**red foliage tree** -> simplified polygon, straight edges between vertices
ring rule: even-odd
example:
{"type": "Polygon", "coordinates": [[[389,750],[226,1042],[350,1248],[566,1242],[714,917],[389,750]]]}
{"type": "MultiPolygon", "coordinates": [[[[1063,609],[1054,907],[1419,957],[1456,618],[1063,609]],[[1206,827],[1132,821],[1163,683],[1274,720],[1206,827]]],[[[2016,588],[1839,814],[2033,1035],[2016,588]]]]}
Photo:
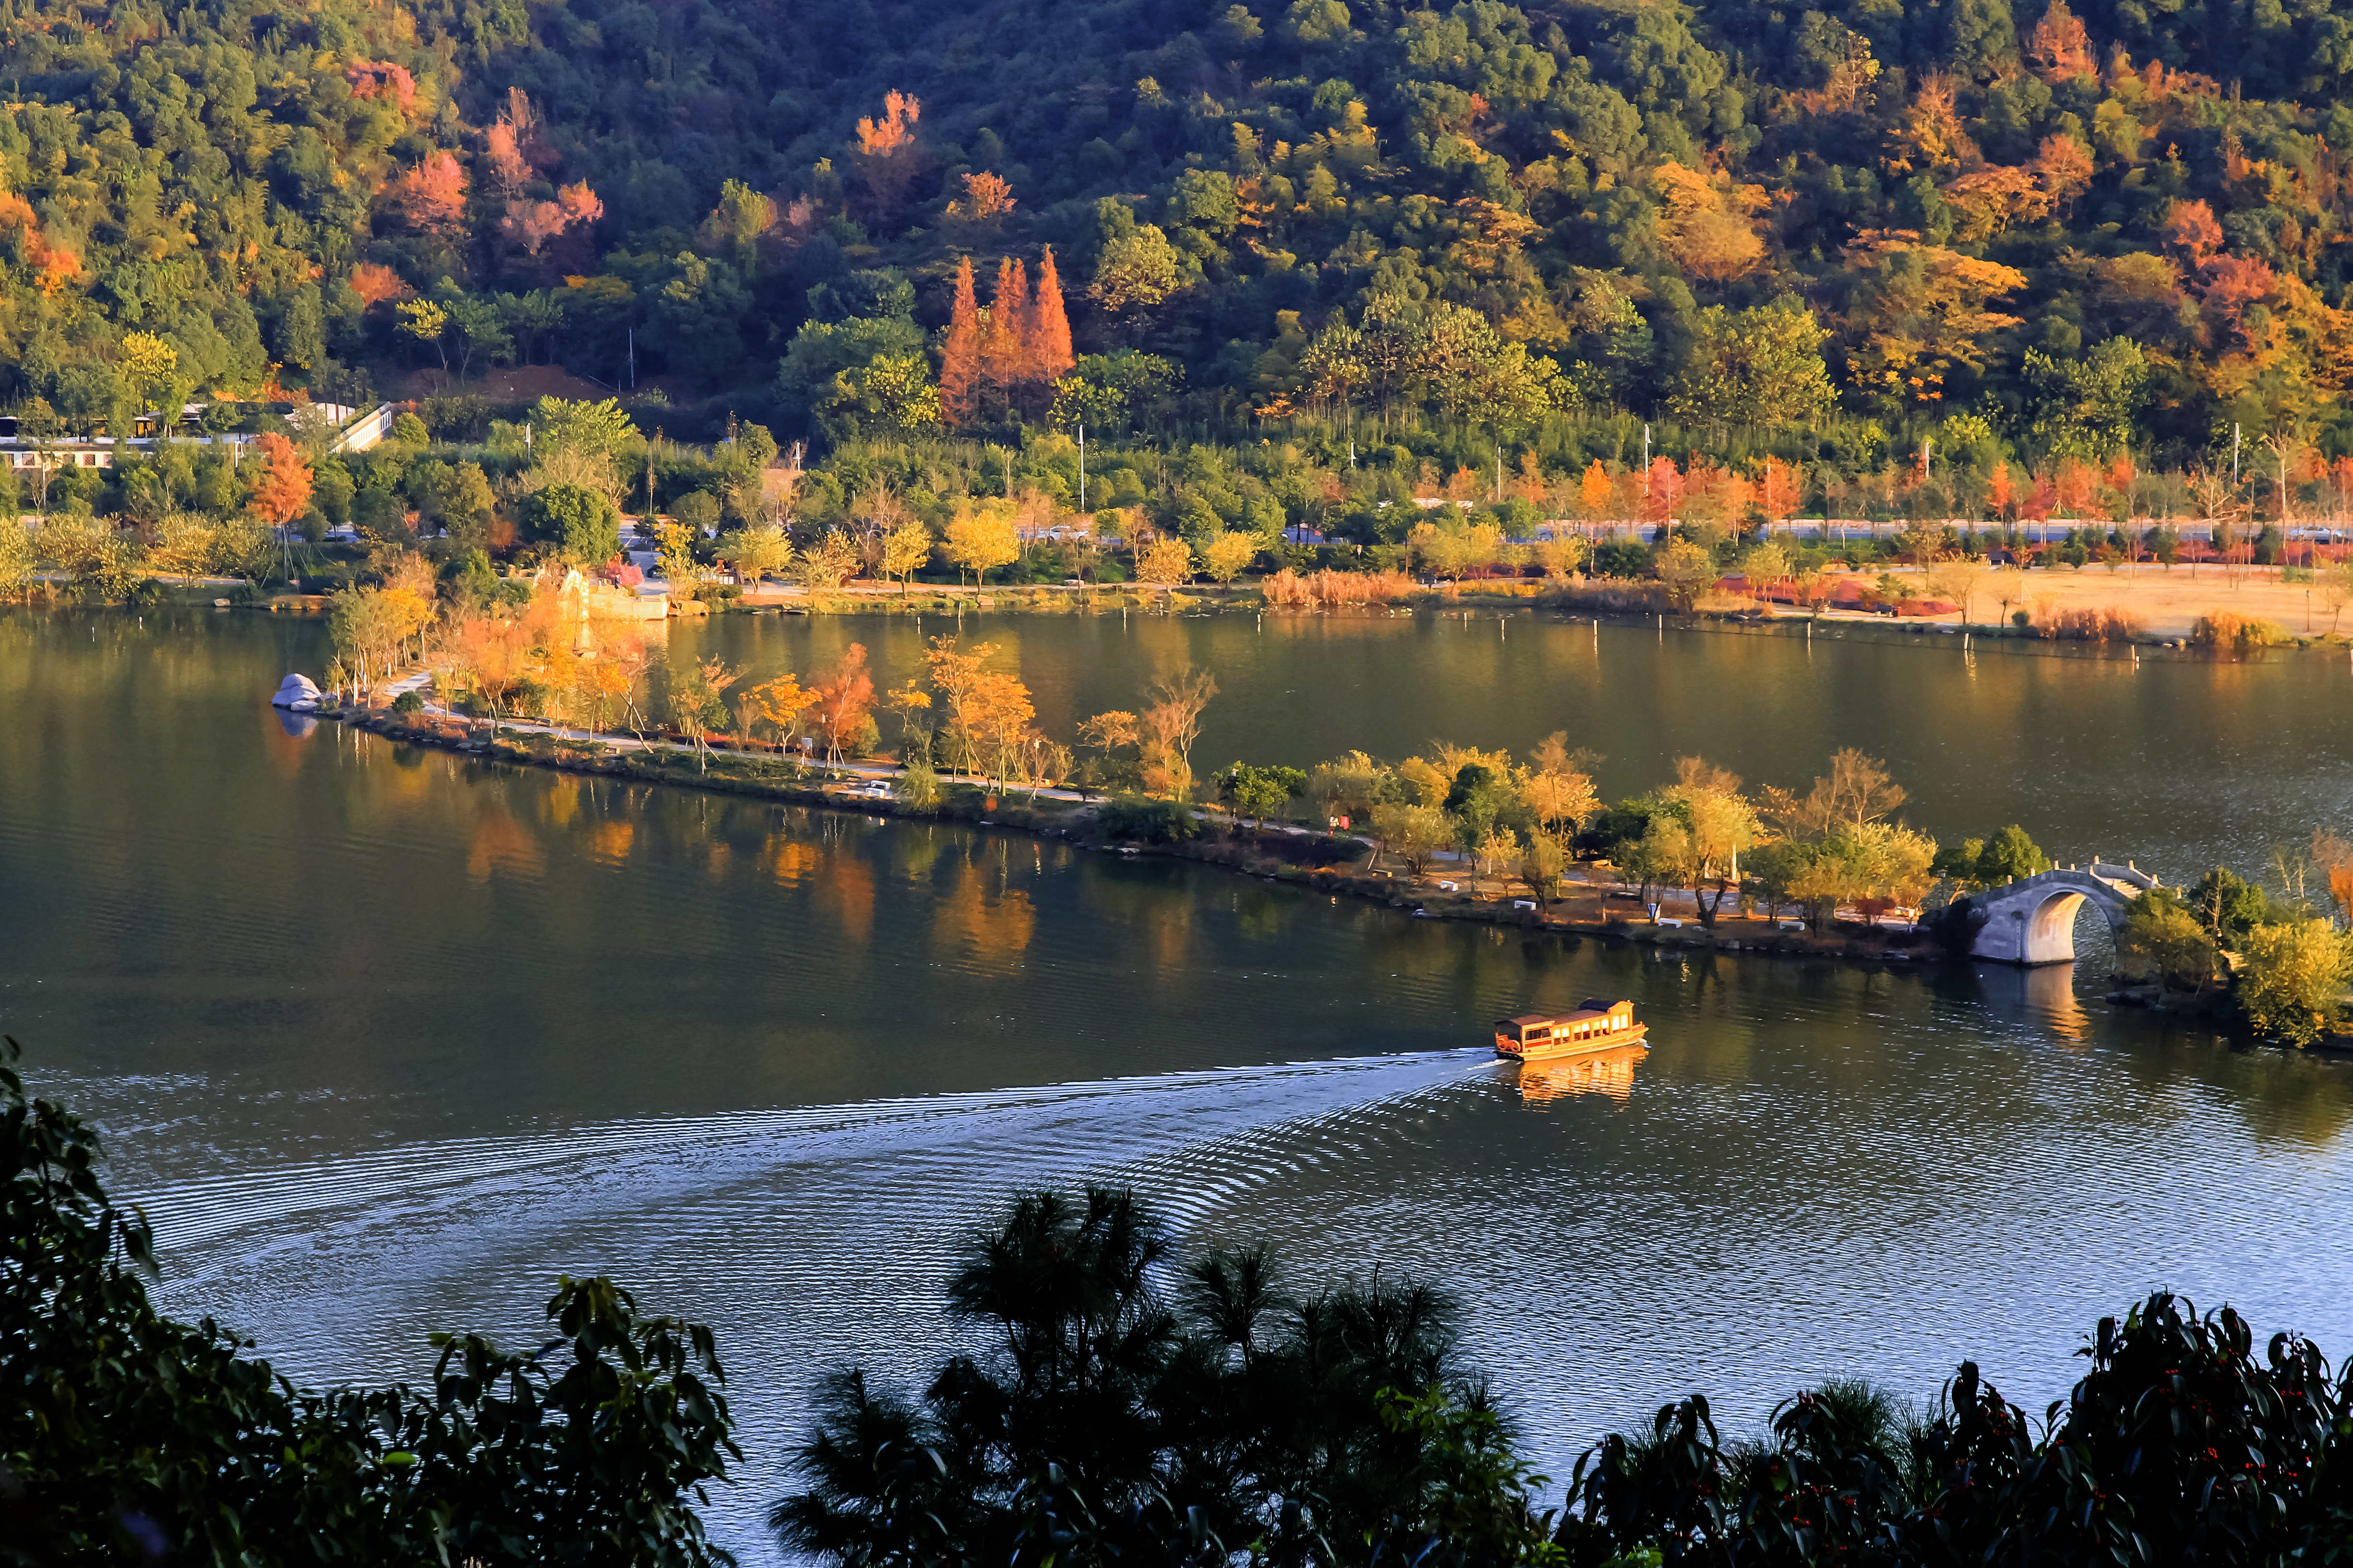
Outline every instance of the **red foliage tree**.
{"type": "Polygon", "coordinates": [[[486,147],[492,172],[492,182],[503,192],[511,194],[518,190],[530,178],[530,166],[522,155],[516,129],[502,117],[486,132],[486,147]]]}
{"type": "Polygon", "coordinates": [[[2031,489],[2020,508],[2021,516],[2038,522],[2050,519],[2058,503],[2058,489],[2048,474],[2034,476],[2031,489]]]}
{"type": "Polygon", "coordinates": [[[2201,268],[2221,247],[2223,237],[2210,204],[2202,200],[2176,201],[2169,209],[2161,233],[2165,245],[2179,253],[2192,268],[2201,268]]]}
{"type": "Polygon", "coordinates": [[[600,198],[583,182],[560,188],[555,202],[510,202],[501,226],[504,232],[522,245],[528,255],[536,256],[548,242],[566,231],[592,223],[604,215],[600,198]]]}
{"type": "Polygon", "coordinates": [[[379,263],[364,262],[353,266],[349,279],[351,286],[367,307],[412,297],[415,292],[392,268],[379,263]]]}
{"type": "Polygon", "coordinates": [[[2034,71],[2054,84],[2067,80],[2096,77],[2097,71],[2084,23],[2070,11],[2064,0],[2054,0],[2034,29],[2025,55],[2034,71]]]}
{"type": "Polygon", "coordinates": [[[260,436],[259,444],[263,458],[263,470],[254,481],[251,504],[255,513],[275,525],[284,526],[309,510],[312,490],[311,468],[293,443],[273,432],[260,436]]]}
{"type": "Polygon", "coordinates": [[[389,95],[404,111],[413,105],[417,91],[414,77],[407,68],[393,63],[356,60],[345,69],[345,79],[351,83],[353,98],[364,100],[389,95]]]}
{"type": "Polygon", "coordinates": [[[1654,457],[1648,471],[1648,491],[1644,505],[1644,515],[1649,521],[1664,521],[1672,518],[1684,489],[1684,477],[1674,462],[1664,456],[1654,457]]]}
{"type": "Polygon", "coordinates": [[[950,426],[961,428],[975,422],[979,415],[981,331],[978,319],[973,263],[968,256],[960,259],[950,322],[944,343],[940,382],[942,416],[950,426]]]}
{"type": "Polygon", "coordinates": [[[811,727],[826,739],[829,762],[849,748],[868,723],[873,701],[874,687],[867,664],[867,652],[862,644],[853,642],[846,647],[833,669],[815,684],[816,700],[810,710],[811,727]]]}
{"type": "Polygon", "coordinates": [[[2259,258],[2217,255],[2206,264],[2202,302],[2235,333],[2242,331],[2245,308],[2272,295],[2277,285],[2277,279],[2269,265],[2259,258]]]}
{"type": "Polygon", "coordinates": [[[427,157],[416,169],[391,181],[385,188],[385,202],[415,229],[429,234],[451,235],[463,227],[467,178],[453,153],[443,149],[427,157]]]}

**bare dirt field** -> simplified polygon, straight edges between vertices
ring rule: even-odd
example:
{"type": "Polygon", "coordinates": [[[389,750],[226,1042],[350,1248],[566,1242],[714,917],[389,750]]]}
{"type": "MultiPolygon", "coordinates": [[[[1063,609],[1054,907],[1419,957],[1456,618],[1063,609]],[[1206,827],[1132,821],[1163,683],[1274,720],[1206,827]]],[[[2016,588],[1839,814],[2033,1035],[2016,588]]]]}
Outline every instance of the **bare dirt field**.
{"type": "MultiPolygon", "coordinates": [[[[615,395],[611,387],[572,374],[558,366],[509,366],[492,368],[465,382],[455,382],[436,366],[417,370],[390,390],[396,400],[415,401],[431,397],[460,395],[479,396],[493,403],[527,403],[543,395],[580,401],[594,401],[615,395]]],[[[649,376],[641,382],[641,390],[653,389],[659,379],[649,376]]]]}
{"type": "MultiPolygon", "coordinates": [[[[2198,617],[2217,611],[2273,621],[2290,635],[2320,637],[2353,632],[2353,608],[2341,615],[2331,609],[2318,584],[2282,583],[2280,568],[2178,564],[2170,568],[2147,563],[2114,570],[2095,564],[2081,569],[1987,569],[1974,591],[1966,616],[1972,625],[2001,624],[2021,608],[2040,621],[2059,611],[2114,609],[2137,620],[2151,637],[2186,638],[2198,617]]],[[[1937,619],[1956,623],[1964,617],[1953,614],[1937,619]]],[[[1899,571],[1898,577],[1915,579],[1918,574],[1899,571]]]]}

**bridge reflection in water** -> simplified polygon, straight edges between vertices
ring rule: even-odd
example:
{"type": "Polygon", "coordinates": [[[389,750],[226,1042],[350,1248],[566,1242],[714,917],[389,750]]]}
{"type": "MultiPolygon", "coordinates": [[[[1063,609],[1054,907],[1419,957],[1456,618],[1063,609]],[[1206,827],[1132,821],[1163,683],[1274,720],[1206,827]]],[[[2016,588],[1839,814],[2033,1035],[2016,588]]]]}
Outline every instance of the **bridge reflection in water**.
{"type": "Polygon", "coordinates": [[[1983,963],[1973,966],[1980,1002],[1993,1016],[2050,1034],[2071,1045],[2089,1045],[2094,1035],[2094,1022],[2075,990],[2075,965],[2071,963],[2017,967],[1983,963]]]}
{"type": "Polygon", "coordinates": [[[1622,1101],[1630,1096],[1636,1063],[1648,1054],[1646,1046],[1637,1043],[1560,1059],[1521,1064],[1518,1068],[1518,1085],[1524,1104],[1535,1105],[1577,1095],[1599,1094],[1622,1101]]]}

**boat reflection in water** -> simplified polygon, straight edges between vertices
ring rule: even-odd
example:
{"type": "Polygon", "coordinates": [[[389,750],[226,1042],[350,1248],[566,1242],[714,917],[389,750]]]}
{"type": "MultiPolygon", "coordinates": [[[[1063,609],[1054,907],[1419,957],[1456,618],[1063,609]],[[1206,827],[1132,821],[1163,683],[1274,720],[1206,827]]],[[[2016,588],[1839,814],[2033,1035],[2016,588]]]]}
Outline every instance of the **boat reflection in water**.
{"type": "Polygon", "coordinates": [[[1649,1053],[1646,1046],[1639,1042],[1562,1058],[1522,1062],[1517,1070],[1518,1086],[1524,1103],[1535,1106],[1579,1094],[1600,1094],[1621,1101],[1630,1096],[1636,1064],[1649,1053]]]}

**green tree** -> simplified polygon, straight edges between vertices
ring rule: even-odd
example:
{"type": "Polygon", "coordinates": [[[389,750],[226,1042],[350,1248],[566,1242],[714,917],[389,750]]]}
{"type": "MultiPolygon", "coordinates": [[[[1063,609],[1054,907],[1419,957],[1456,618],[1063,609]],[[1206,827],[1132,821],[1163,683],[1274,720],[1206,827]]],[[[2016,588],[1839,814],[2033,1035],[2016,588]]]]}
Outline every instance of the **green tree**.
{"type": "Polygon", "coordinates": [[[1694,324],[1692,342],[1668,403],[1673,416],[1692,425],[1770,428],[1815,421],[1835,407],[1836,397],[1821,350],[1830,334],[1809,309],[1787,296],[1767,305],[1736,310],[1713,305],[1701,311],[1694,324]]]}
{"type": "Polygon", "coordinates": [[[497,500],[483,469],[476,463],[462,463],[448,467],[431,465],[440,470],[425,488],[420,508],[424,520],[439,525],[448,534],[451,550],[459,554],[490,547],[497,500]]]}
{"type": "Polygon", "coordinates": [[[1369,816],[1373,837],[1406,861],[1412,873],[1418,877],[1427,871],[1437,852],[1455,838],[1454,825],[1439,806],[1386,802],[1377,805],[1369,816]]]}
{"type": "Polygon", "coordinates": [[[530,536],[583,569],[604,564],[620,552],[619,514],[611,499],[597,491],[575,486],[550,485],[523,498],[520,516],[530,536]]]}
{"type": "MultiPolygon", "coordinates": [[[[1106,312],[1115,317],[1136,315],[1158,306],[1181,286],[1184,273],[1179,257],[1160,227],[1151,225],[1133,225],[1132,217],[1125,232],[1105,243],[1098,256],[1088,293],[1106,312]]],[[[1126,210],[1124,205],[1107,201],[1124,214],[1126,210]]]]}
{"type": "Polygon", "coordinates": [[[919,353],[877,355],[865,364],[839,373],[815,408],[828,428],[841,435],[910,436],[936,433],[942,426],[939,390],[924,356],[919,353]]]}
{"type": "Polygon", "coordinates": [[[719,540],[715,557],[730,565],[741,583],[755,584],[766,575],[781,572],[791,563],[794,553],[792,543],[780,528],[754,528],[731,531],[719,540]]]}
{"type": "Polygon", "coordinates": [[[2129,975],[2201,993],[2222,973],[2221,961],[2211,936],[2180,900],[2162,888],[2148,889],[2133,900],[2118,939],[2120,967],[2129,975]]]}
{"type": "Polygon", "coordinates": [[[743,670],[717,659],[688,660],[665,658],[655,666],[656,686],[654,694],[657,710],[674,730],[684,736],[696,753],[701,771],[708,772],[710,752],[707,735],[727,722],[728,711],[723,693],[742,677],[743,670]]]}
{"type": "Polygon", "coordinates": [[[1976,856],[1972,875],[1978,886],[1990,888],[2050,870],[2053,863],[2021,826],[2013,824],[2004,827],[1986,841],[1976,856]]]}
{"type": "Polygon", "coordinates": [[[2138,418],[2150,371],[2140,343],[2126,337],[2105,339],[2084,355],[2062,357],[2033,348],[2025,353],[2021,375],[2027,390],[2027,434],[2053,455],[2100,459],[2134,445],[2139,434],[2138,418]]]}
{"type": "Polygon", "coordinates": [[[512,359],[516,348],[505,317],[493,298],[467,294],[446,278],[434,289],[433,302],[442,312],[447,325],[439,337],[444,342],[454,337],[459,353],[456,377],[463,383],[477,358],[487,363],[512,359]]]}
{"type": "Polygon", "coordinates": [[[1043,1530],[1055,1531],[1054,1559],[1082,1563],[1223,1559],[1245,1550],[1271,1563],[1324,1562],[1326,1541],[1361,1542],[1366,1561],[1419,1561],[1457,1568],[1545,1561],[1544,1527],[1531,1505],[1535,1480],[1517,1461],[1480,1390],[1455,1372],[1454,1309],[1432,1289],[1387,1279],[1293,1298],[1263,1250],[1178,1256],[1164,1227],[1128,1194],[1092,1188],[1077,1200],[1049,1192],[1020,1196],[1008,1217],[974,1238],[946,1288],[948,1309],[977,1347],[926,1369],[919,1398],[903,1397],[857,1368],[828,1379],[818,1432],[802,1452],[804,1488],[781,1500],[769,1517],[788,1551],[834,1563],[1028,1562],[1043,1530]]]}
{"type": "Polygon", "coordinates": [[[2235,984],[2235,996],[2256,1032],[2301,1047],[2312,1045],[2337,1018],[2348,977],[2353,977],[2353,950],[2347,936],[2324,920],[2307,918],[2253,925],[2242,939],[2243,960],[2235,984]]]}
{"type": "Polygon", "coordinates": [[[1470,763],[1459,768],[1451,781],[1440,806],[1452,825],[1457,846],[1467,852],[1472,850],[1515,811],[1517,801],[1507,778],[1484,763],[1470,763]]]}
{"type": "Polygon", "coordinates": [[[2217,867],[2190,887],[2186,896],[2187,906],[2220,947],[2232,948],[2254,926],[2271,918],[2271,901],[2261,887],[2247,881],[2227,868],[2217,867]]]}
{"type": "Polygon", "coordinates": [[[1246,816],[1262,826],[1267,819],[1282,810],[1288,800],[1301,794],[1306,786],[1306,773],[1301,770],[1279,765],[1261,767],[1237,762],[1215,779],[1219,799],[1238,816],[1246,816]]]}
{"type": "Polygon", "coordinates": [[[533,405],[530,416],[535,450],[575,450],[608,457],[627,443],[639,439],[639,433],[632,418],[617,399],[570,400],[543,395],[533,405]]]}
{"type": "Polygon", "coordinates": [[[1687,609],[1717,581],[1719,573],[1711,552],[1682,537],[1671,541],[1657,552],[1655,567],[1660,582],[1677,608],[1687,609]]]}
{"type": "Polygon", "coordinates": [[[1221,531],[1208,541],[1199,552],[1204,573],[1215,582],[1229,585],[1256,557],[1262,547],[1258,538],[1247,531],[1221,531]]]}

